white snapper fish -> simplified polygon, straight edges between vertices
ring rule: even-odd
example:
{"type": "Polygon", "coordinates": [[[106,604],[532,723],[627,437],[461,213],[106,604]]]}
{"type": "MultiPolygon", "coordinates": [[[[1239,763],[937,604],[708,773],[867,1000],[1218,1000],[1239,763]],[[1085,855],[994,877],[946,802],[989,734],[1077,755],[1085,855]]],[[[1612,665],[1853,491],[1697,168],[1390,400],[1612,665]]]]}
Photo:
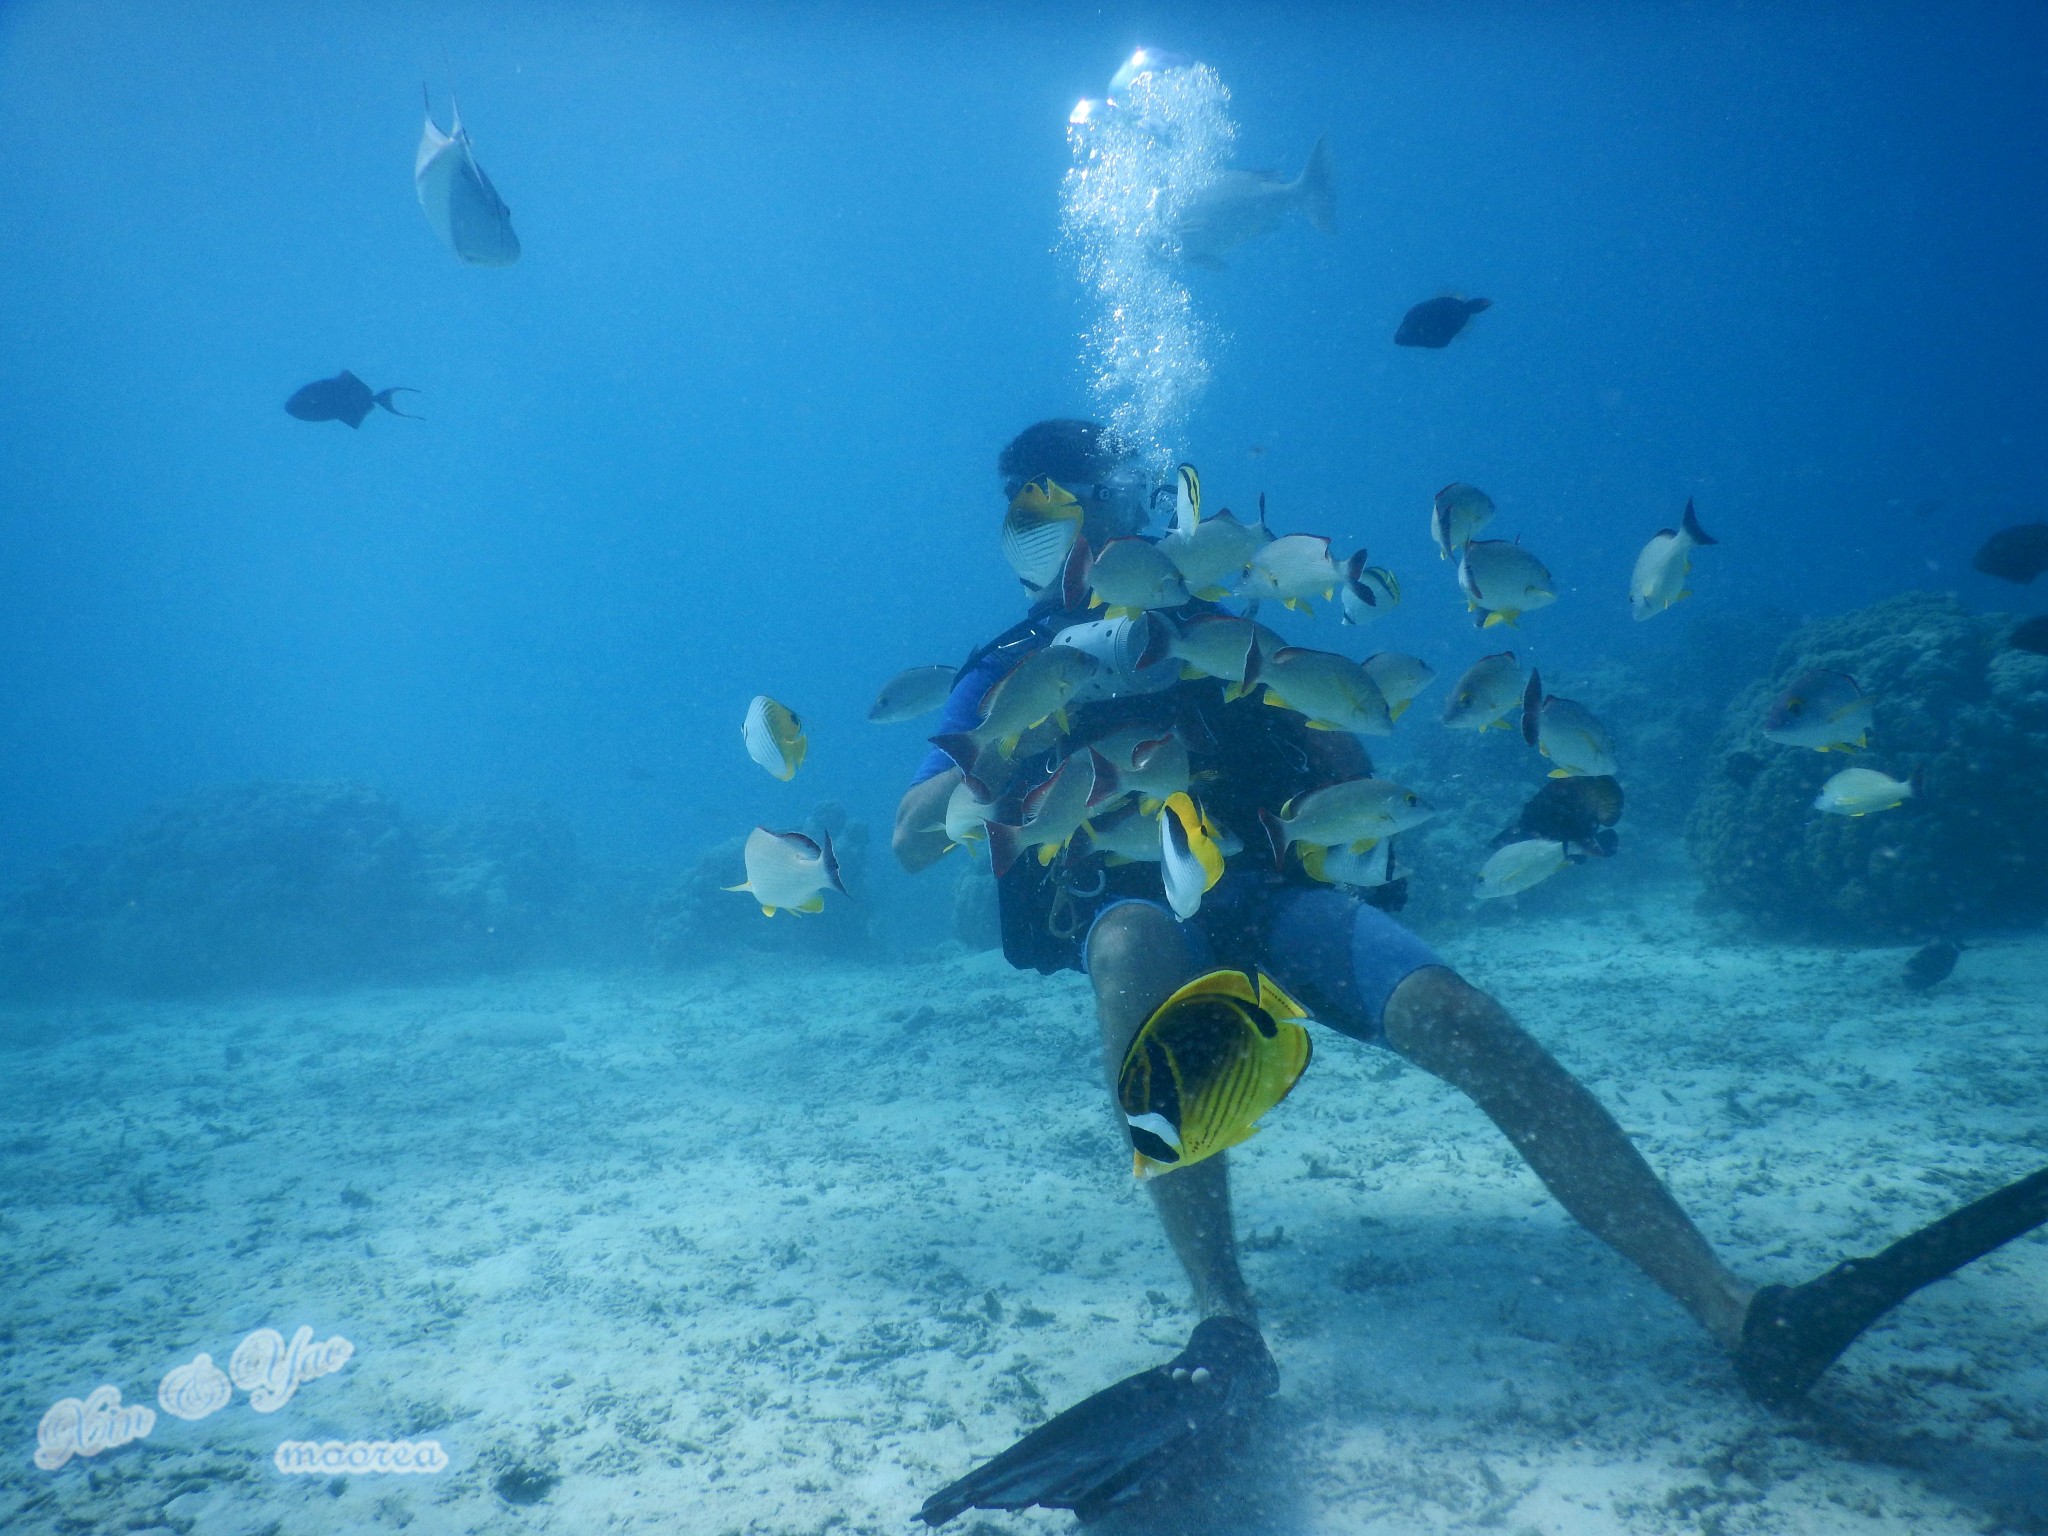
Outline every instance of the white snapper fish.
{"type": "Polygon", "coordinates": [[[801,719],[786,707],[767,696],[754,696],[742,724],[743,740],[750,757],[773,776],[784,781],[792,779],[806,758],[807,742],[801,719]]]}
{"type": "Polygon", "coordinates": [[[1376,736],[1392,734],[1392,717],[1385,697],[1364,666],[1336,653],[1301,647],[1285,647],[1261,663],[1259,678],[1265,689],[1265,703],[1303,714],[1312,729],[1337,730],[1376,736]]]}
{"type": "Polygon", "coordinates": [[[1365,776],[1315,790],[1291,799],[1278,814],[1261,811],[1261,821],[1267,832],[1277,866],[1284,862],[1286,849],[1292,845],[1326,848],[1344,847],[1363,854],[1376,843],[1421,824],[1435,814],[1434,808],[1417,794],[1392,781],[1365,776]]]}
{"type": "Polygon", "coordinates": [[[1274,539],[1263,523],[1248,525],[1238,520],[1228,508],[1184,532],[1178,525],[1161,539],[1159,547],[1174,564],[1194,596],[1214,601],[1228,596],[1236,590],[1259,551],[1274,539]]]}
{"type": "Polygon", "coordinates": [[[1482,867],[1474,894],[1476,899],[1495,899],[1516,895],[1539,884],[1578,859],[1562,843],[1545,839],[1526,839],[1507,844],[1494,852],[1482,867]]]}
{"type": "Polygon", "coordinates": [[[1472,540],[1465,544],[1460,556],[1459,581],[1470,608],[1477,614],[1480,628],[1514,622],[1523,613],[1551,604],[1556,596],[1553,578],[1540,561],[1517,544],[1502,540],[1472,540]]]}
{"type": "Polygon", "coordinates": [[[502,268],[517,263],[522,249],[511,225],[510,212],[477,161],[456,105],[449,133],[443,135],[435,124],[424,86],[425,121],[415,163],[415,190],[427,221],[444,244],[465,264],[502,268]]]}
{"type": "Polygon", "coordinates": [[[1871,768],[1853,767],[1839,771],[1826,781],[1814,802],[1815,808],[1823,813],[1857,817],[1894,808],[1921,792],[1924,786],[1924,771],[1916,768],[1907,780],[1900,780],[1871,768]]]}
{"type": "Polygon", "coordinates": [[[1095,811],[1120,796],[1116,771],[1101,754],[1089,748],[1068,756],[1054,773],[1024,796],[1018,824],[987,821],[986,828],[993,870],[1000,878],[1025,850],[1035,848],[1041,864],[1049,864],[1095,811]]]}
{"type": "Polygon", "coordinates": [[[981,701],[982,720],[969,731],[931,738],[984,793],[991,786],[982,772],[984,756],[1007,761],[1028,729],[1061,715],[1070,697],[1099,671],[1100,663],[1085,651],[1069,646],[1049,645],[1026,656],[990,688],[981,701]]]}
{"type": "Polygon", "coordinates": [[[1330,552],[1329,539],[1316,535],[1294,534],[1272,540],[1259,549],[1251,561],[1240,590],[1247,596],[1260,599],[1277,599],[1288,607],[1306,614],[1311,598],[1332,599],[1345,576],[1330,552]]]}
{"type": "Polygon", "coordinates": [[[829,833],[821,831],[818,840],[800,832],[774,832],[757,825],[749,835],[743,848],[747,881],[724,889],[749,893],[769,917],[780,911],[815,913],[823,909],[823,893],[828,890],[846,895],[829,833]]]}
{"type": "Polygon", "coordinates": [[[1318,139],[1299,176],[1290,181],[1271,173],[1229,169],[1220,170],[1187,198],[1172,225],[1173,256],[1189,264],[1218,270],[1224,266],[1222,257],[1241,242],[1276,229],[1287,215],[1299,207],[1317,233],[1330,234],[1335,229],[1333,161],[1325,139],[1318,139]]]}
{"type": "Polygon", "coordinates": [[[1540,672],[1532,668],[1524,695],[1521,730],[1525,741],[1557,765],[1549,772],[1554,779],[1571,776],[1613,777],[1617,769],[1609,734],[1591,713],[1576,701],[1543,693],[1540,672]]]}
{"type": "Polygon", "coordinates": [[[1120,789],[1138,795],[1142,809],[1149,814],[1174,793],[1187,789],[1191,779],[1191,764],[1186,744],[1176,729],[1160,732],[1148,726],[1126,726],[1091,744],[1114,767],[1120,789]]]}
{"type": "Polygon", "coordinates": [[[1199,613],[1181,621],[1170,644],[1170,654],[1182,664],[1182,678],[1214,677],[1241,689],[1256,678],[1261,657],[1257,625],[1251,620],[1223,613],[1199,613]]]}
{"type": "Polygon", "coordinates": [[[1418,658],[1398,652],[1382,652],[1369,657],[1362,663],[1363,669],[1379,688],[1386,701],[1391,719],[1397,721],[1416,697],[1429,686],[1436,676],[1435,671],[1418,658]]]}
{"type": "Polygon", "coordinates": [[[1511,728],[1506,717],[1524,696],[1519,666],[1512,651],[1487,656],[1474,663],[1455,683],[1446,702],[1441,722],[1449,729],[1481,731],[1491,728],[1511,728]]]}
{"type": "Polygon", "coordinates": [[[1110,618],[1132,616],[1149,610],[1179,607],[1188,601],[1189,589],[1179,570],[1159,545],[1140,537],[1121,537],[1107,541],[1094,556],[1087,575],[1094,605],[1106,606],[1110,618]]]}
{"type": "Polygon", "coordinates": [[[1850,751],[1866,747],[1873,722],[1873,704],[1848,674],[1816,667],[1798,674],[1768,709],[1761,733],[1772,742],[1820,751],[1850,751]]]}
{"type": "Polygon", "coordinates": [[[1441,489],[1433,499],[1431,514],[1431,536],[1438,546],[1441,558],[1454,558],[1492,518],[1495,510],[1492,498],[1476,487],[1461,483],[1453,483],[1441,489]]]}
{"type": "Polygon", "coordinates": [[[1630,580],[1631,615],[1639,622],[1661,612],[1690,594],[1686,584],[1690,570],[1690,555],[1694,548],[1718,543],[1698,524],[1692,500],[1688,498],[1679,529],[1660,529],[1639,553],[1630,580]]]}
{"type": "Polygon", "coordinates": [[[906,669],[885,683],[868,713],[869,722],[880,724],[896,723],[916,718],[940,708],[949,696],[959,669],[948,665],[928,665],[906,669]]]}

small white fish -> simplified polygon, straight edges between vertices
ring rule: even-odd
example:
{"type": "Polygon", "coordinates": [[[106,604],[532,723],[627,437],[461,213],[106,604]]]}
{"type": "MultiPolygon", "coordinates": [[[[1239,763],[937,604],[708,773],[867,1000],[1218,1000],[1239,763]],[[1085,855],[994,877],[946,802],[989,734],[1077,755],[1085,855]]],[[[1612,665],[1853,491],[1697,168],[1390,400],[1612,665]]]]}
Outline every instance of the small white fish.
{"type": "Polygon", "coordinates": [[[879,724],[897,723],[919,717],[941,707],[949,697],[958,669],[947,665],[930,665],[908,669],[896,675],[883,686],[868,714],[868,721],[879,724]]]}
{"type": "Polygon", "coordinates": [[[475,159],[472,142],[464,129],[456,105],[449,133],[442,134],[433,120],[431,105],[427,102],[423,132],[415,158],[415,190],[427,220],[440,239],[465,264],[502,268],[518,262],[521,252],[508,209],[475,159]]]}
{"type": "Polygon", "coordinates": [[[1800,673],[1768,710],[1761,733],[1770,741],[1820,751],[1850,751],[1866,747],[1873,722],[1873,706],[1851,677],[1838,671],[1815,668],[1800,673]]]}
{"type": "Polygon", "coordinates": [[[792,779],[804,761],[807,750],[807,740],[801,719],[783,705],[766,696],[756,696],[751,701],[743,723],[743,740],[749,756],[775,778],[784,781],[792,779]]]}
{"type": "Polygon", "coordinates": [[[1524,740],[1557,765],[1549,772],[1552,779],[1574,776],[1612,776],[1618,771],[1609,734],[1587,708],[1569,699],[1543,693],[1540,672],[1532,669],[1524,696],[1522,726],[1524,740]]]}
{"type": "Polygon", "coordinates": [[[984,823],[993,817],[996,811],[995,802],[980,798],[964,780],[953,789],[947,803],[944,826],[949,841],[955,845],[966,845],[985,840],[986,834],[984,823]]]}
{"type": "Polygon", "coordinates": [[[1642,621],[1669,608],[1691,593],[1686,586],[1690,568],[1690,554],[1694,548],[1718,543],[1698,524],[1692,501],[1688,500],[1678,530],[1664,529],[1655,534],[1638,555],[1630,581],[1630,600],[1633,619],[1642,621]]]}
{"type": "Polygon", "coordinates": [[[1449,729],[1481,731],[1491,728],[1511,728],[1506,718],[1523,696],[1521,673],[1513,651],[1490,655],[1474,663],[1457,681],[1447,699],[1441,720],[1449,729]]]}
{"type": "Polygon", "coordinates": [[[1188,601],[1188,587],[1170,557],[1156,544],[1139,536],[1110,539],[1095,556],[1087,574],[1094,605],[1105,605],[1112,618],[1158,609],[1179,607],[1188,601]]]}
{"type": "Polygon", "coordinates": [[[1300,175],[1291,181],[1269,173],[1224,169],[1186,200],[1172,227],[1173,254],[1188,264],[1215,269],[1224,267],[1223,256],[1245,240],[1273,231],[1291,213],[1299,208],[1317,232],[1328,235],[1335,231],[1334,167],[1326,140],[1318,139],[1300,175]]]}
{"type": "Polygon", "coordinates": [[[1393,573],[1384,567],[1365,565],[1366,551],[1361,548],[1348,560],[1345,567],[1345,580],[1339,591],[1343,623],[1355,625],[1367,623],[1383,617],[1401,602],[1401,588],[1393,573]]]}
{"type": "Polygon", "coordinates": [[[1436,675],[1433,669],[1418,658],[1401,653],[1385,652],[1368,657],[1361,665],[1379,688],[1388,705],[1390,717],[1397,721],[1413,700],[1432,683],[1436,675]]]}
{"type": "Polygon", "coordinates": [[[1482,868],[1474,894],[1476,899],[1495,899],[1519,894],[1539,884],[1575,861],[1562,843],[1544,839],[1529,839],[1511,843],[1494,852],[1482,868]]]}
{"type": "Polygon", "coordinates": [[[1338,654],[1300,647],[1287,647],[1261,662],[1259,674],[1267,704],[1294,710],[1306,717],[1310,727],[1378,736],[1392,733],[1392,715],[1380,688],[1360,664],[1338,654]]]}
{"type": "Polygon", "coordinates": [[[1176,916],[1185,921],[1197,914],[1203,897],[1222,876],[1226,861],[1206,816],[1185,792],[1171,795],[1158,815],[1163,885],[1176,916]]]}
{"type": "Polygon", "coordinates": [[[1855,767],[1838,772],[1825,783],[1814,802],[1815,808],[1824,813],[1856,817],[1895,808],[1923,788],[1923,773],[1917,768],[1907,780],[1899,780],[1874,769],[1855,767]]]}
{"type": "Polygon", "coordinates": [[[758,826],[747,837],[744,854],[747,881],[724,889],[750,893],[762,908],[764,915],[772,916],[778,911],[815,913],[823,909],[823,892],[830,890],[845,895],[829,832],[815,840],[801,832],[774,832],[758,826]]]}
{"type": "Polygon", "coordinates": [[[1453,483],[1440,490],[1433,500],[1431,515],[1431,534],[1439,549],[1441,558],[1454,558],[1494,516],[1494,504],[1488,495],[1476,487],[1461,483],[1453,483]]]}
{"type": "Polygon", "coordinates": [[[1556,598],[1553,578],[1540,561],[1517,544],[1502,540],[1469,540],[1460,554],[1459,581],[1470,608],[1478,614],[1480,628],[1514,622],[1522,613],[1551,604],[1556,598]]]}
{"type": "Polygon", "coordinates": [[[1297,533],[1273,540],[1256,551],[1241,587],[1246,596],[1259,599],[1277,599],[1287,607],[1306,613],[1310,599],[1331,599],[1345,577],[1331,553],[1328,538],[1297,533]]]}

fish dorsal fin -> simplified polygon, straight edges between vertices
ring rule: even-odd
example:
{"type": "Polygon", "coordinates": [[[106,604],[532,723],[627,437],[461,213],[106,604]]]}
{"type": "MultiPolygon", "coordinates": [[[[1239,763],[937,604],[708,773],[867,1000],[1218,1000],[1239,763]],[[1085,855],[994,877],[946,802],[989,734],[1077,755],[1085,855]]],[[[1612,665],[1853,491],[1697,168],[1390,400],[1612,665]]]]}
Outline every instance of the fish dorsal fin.
{"type": "Polygon", "coordinates": [[[1182,986],[1153,1014],[1155,1019],[1185,1001],[1205,997],[1229,997],[1245,1003],[1258,1005],[1259,996],[1250,978],[1242,972],[1233,970],[1218,970],[1206,974],[1182,986]]]}
{"type": "Polygon", "coordinates": [[[1257,1004],[1276,1020],[1302,1019],[1310,1017],[1307,1011],[1267,975],[1259,973],[1257,980],[1257,1004]]]}

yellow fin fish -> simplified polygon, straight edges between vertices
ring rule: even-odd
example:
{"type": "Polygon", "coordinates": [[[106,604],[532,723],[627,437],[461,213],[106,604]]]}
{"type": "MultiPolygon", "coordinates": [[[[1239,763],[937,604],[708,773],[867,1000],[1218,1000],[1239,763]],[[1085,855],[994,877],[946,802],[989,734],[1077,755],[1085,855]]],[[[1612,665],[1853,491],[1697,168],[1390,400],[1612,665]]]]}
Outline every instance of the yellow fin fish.
{"type": "Polygon", "coordinates": [[[743,725],[743,738],[749,756],[775,778],[785,781],[792,779],[804,760],[807,750],[807,740],[801,719],[786,707],[767,696],[756,696],[750,703],[743,725]]]}
{"type": "Polygon", "coordinates": [[[1025,484],[1010,504],[1001,527],[1001,547],[1005,558],[1022,581],[1035,591],[1045,588],[1059,577],[1080,533],[1084,510],[1073,495],[1049,478],[1025,484]]]}
{"type": "Polygon", "coordinates": [[[724,889],[749,893],[760,904],[766,917],[780,910],[815,914],[823,909],[823,893],[828,890],[846,894],[829,834],[821,831],[818,840],[800,832],[776,832],[757,826],[749,835],[743,848],[747,881],[724,889]]]}
{"type": "Polygon", "coordinates": [[[1222,876],[1225,860],[1214,828],[1188,794],[1181,792],[1167,796],[1159,816],[1160,853],[1165,891],[1176,916],[1184,920],[1196,915],[1203,897],[1222,876]]]}
{"type": "Polygon", "coordinates": [[[1251,1137],[1261,1116],[1285,1099],[1309,1064],[1313,1047],[1302,1023],[1308,1012],[1265,976],[1221,969],[1193,980],[1175,992],[1151,1015],[1127,1049],[1118,1074],[1117,1091],[1133,1150],[1133,1172],[1140,1179],[1191,1165],[1251,1137]]]}

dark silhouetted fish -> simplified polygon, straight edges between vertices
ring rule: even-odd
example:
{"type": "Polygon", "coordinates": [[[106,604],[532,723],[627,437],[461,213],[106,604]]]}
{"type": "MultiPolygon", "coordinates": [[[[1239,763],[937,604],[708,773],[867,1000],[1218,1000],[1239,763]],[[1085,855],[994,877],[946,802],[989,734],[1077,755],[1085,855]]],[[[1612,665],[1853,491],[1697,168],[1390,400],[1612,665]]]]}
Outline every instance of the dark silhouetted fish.
{"type": "Polygon", "coordinates": [[[1906,962],[1902,978],[1903,985],[1912,990],[1925,990],[1948,977],[1954,968],[1963,946],[1943,938],[1930,943],[1914,953],[1906,962]]]}
{"type": "Polygon", "coordinates": [[[517,263],[522,250],[512,226],[510,212],[475,158],[471,141],[461,123],[458,104],[454,109],[450,132],[443,135],[434,122],[429,102],[421,139],[416,155],[415,182],[420,204],[433,230],[463,263],[501,268],[517,263]]]}
{"type": "Polygon", "coordinates": [[[2006,528],[1992,535],[1977,552],[1972,561],[1974,568],[1982,573],[2019,584],[2029,583],[2048,568],[2048,522],[2036,522],[2006,528]]]}
{"type": "Polygon", "coordinates": [[[420,392],[409,387],[397,386],[375,393],[351,372],[345,370],[334,377],[309,383],[293,393],[285,403],[285,410],[295,418],[310,422],[341,421],[356,429],[375,407],[381,407],[392,414],[416,420],[425,419],[396,409],[391,397],[399,392],[420,392]]]}
{"type": "Polygon", "coordinates": [[[1394,337],[1394,343],[1399,346],[1433,348],[1445,348],[1464,328],[1470,317],[1490,307],[1491,300],[1483,298],[1468,300],[1446,295],[1417,304],[1406,313],[1394,337]]]}
{"type": "Polygon", "coordinates": [[[1620,782],[1610,775],[1577,775],[1547,782],[1524,806],[1516,822],[1496,837],[1492,846],[1499,847],[1519,840],[1536,839],[1562,843],[1570,850],[1611,856],[1619,844],[1612,827],[1621,817],[1625,798],[1620,782]]]}
{"type": "Polygon", "coordinates": [[[2007,644],[2010,648],[2035,654],[2048,655],[2048,614],[2026,620],[2017,626],[2008,638],[2007,644]]]}

